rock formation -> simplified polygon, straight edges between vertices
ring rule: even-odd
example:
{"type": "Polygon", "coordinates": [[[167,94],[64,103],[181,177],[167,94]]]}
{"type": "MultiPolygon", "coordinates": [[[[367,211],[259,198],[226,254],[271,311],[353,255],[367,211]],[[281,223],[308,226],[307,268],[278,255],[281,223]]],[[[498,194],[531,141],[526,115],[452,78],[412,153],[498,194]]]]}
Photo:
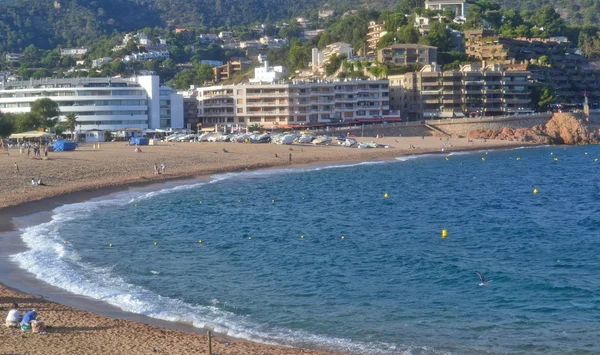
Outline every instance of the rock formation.
{"type": "Polygon", "coordinates": [[[467,138],[474,139],[496,139],[514,141],[532,142],[539,144],[565,144],[569,145],[599,143],[598,135],[589,130],[586,124],[576,118],[573,114],[567,113],[556,113],[545,125],[538,125],[528,128],[514,128],[506,126],[501,130],[475,130],[471,131],[467,134],[467,138]]]}

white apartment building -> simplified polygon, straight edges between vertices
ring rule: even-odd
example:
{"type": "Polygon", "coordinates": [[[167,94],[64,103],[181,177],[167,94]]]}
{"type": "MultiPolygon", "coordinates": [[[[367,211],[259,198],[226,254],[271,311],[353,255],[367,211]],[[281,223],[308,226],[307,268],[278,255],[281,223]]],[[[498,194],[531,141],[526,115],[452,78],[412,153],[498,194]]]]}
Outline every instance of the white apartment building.
{"type": "Polygon", "coordinates": [[[88,49],[86,48],[69,48],[67,49],[61,49],[60,51],[62,56],[82,57],[83,56],[87,53],[88,49]]]}
{"type": "Polygon", "coordinates": [[[279,84],[246,84],[206,87],[198,89],[198,114],[204,125],[223,124],[236,124],[247,125],[257,123],[267,127],[316,122],[338,122],[355,119],[389,115],[389,95],[388,80],[350,80],[348,81],[313,81],[307,82],[297,81],[279,84]]]}
{"type": "Polygon", "coordinates": [[[265,61],[262,67],[255,68],[255,75],[253,79],[250,79],[250,82],[255,83],[272,83],[286,76],[288,72],[287,68],[280,66],[269,66],[268,61],[265,61]]]}
{"type": "Polygon", "coordinates": [[[170,56],[170,52],[166,50],[162,51],[155,51],[151,50],[147,52],[135,53],[134,53],[130,55],[126,55],[123,59],[123,63],[127,63],[131,61],[143,61],[160,58],[167,58],[170,56]]]}
{"type": "Polygon", "coordinates": [[[466,0],[425,0],[424,4],[426,9],[442,11],[446,9],[450,9],[454,13],[456,22],[462,22],[466,21],[466,12],[469,5],[466,0]]]}
{"type": "Polygon", "coordinates": [[[159,76],[139,76],[131,78],[93,78],[47,79],[12,82],[0,82],[0,111],[12,113],[28,113],[33,102],[41,98],[48,98],[58,103],[61,111],[60,119],[64,120],[65,115],[71,112],[76,114],[81,125],[78,129],[84,131],[92,129],[113,130],[128,128],[148,129],[183,128],[183,97],[179,95],[171,88],[159,85],[159,76]]]}

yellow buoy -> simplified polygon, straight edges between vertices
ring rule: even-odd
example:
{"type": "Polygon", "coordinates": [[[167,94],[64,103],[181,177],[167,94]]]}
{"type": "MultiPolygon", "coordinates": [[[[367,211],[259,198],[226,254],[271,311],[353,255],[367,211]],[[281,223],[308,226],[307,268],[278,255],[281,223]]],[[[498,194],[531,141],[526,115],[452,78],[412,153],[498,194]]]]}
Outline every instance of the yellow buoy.
{"type": "Polygon", "coordinates": [[[447,161],[450,159],[447,157],[444,159],[447,161]]]}
{"type": "Polygon", "coordinates": [[[276,201],[273,199],[272,202],[273,203],[276,201]]]}
{"type": "Polygon", "coordinates": [[[598,162],[599,159],[597,158],[595,158],[595,162],[598,162]]]}
{"type": "Polygon", "coordinates": [[[445,230],[442,230],[442,235],[441,233],[442,238],[446,238],[448,235],[447,230],[443,229],[445,230]]]}
{"type": "Polygon", "coordinates": [[[155,241],[154,244],[155,245],[157,245],[159,243],[155,241]]]}
{"type": "Polygon", "coordinates": [[[387,194],[386,192],[384,195],[384,198],[388,198],[389,196],[388,192],[387,194]]]}
{"type": "Polygon", "coordinates": [[[238,203],[242,202],[240,201],[242,200],[238,200],[238,203]]]}
{"type": "Polygon", "coordinates": [[[137,207],[139,205],[137,203],[133,206],[137,207]]]}
{"type": "Polygon", "coordinates": [[[251,240],[252,238],[253,237],[248,237],[248,240],[251,240]]]}
{"type": "Polygon", "coordinates": [[[558,158],[554,158],[554,161],[558,161],[558,158]]]}
{"type": "Polygon", "coordinates": [[[204,242],[201,240],[199,240],[200,245],[202,243],[204,242]]]}
{"type": "Polygon", "coordinates": [[[109,247],[112,247],[113,245],[114,244],[109,244],[109,247]]]}
{"type": "Polygon", "coordinates": [[[517,160],[521,160],[521,158],[517,158],[517,160]]]}
{"type": "Polygon", "coordinates": [[[481,161],[485,161],[485,158],[484,157],[480,158],[483,160],[481,161]]]}
{"type": "Polygon", "coordinates": [[[345,237],[343,236],[341,236],[341,239],[345,239],[345,237]]]}
{"type": "Polygon", "coordinates": [[[304,235],[303,236],[302,234],[301,239],[304,239],[304,235]]]}
{"type": "Polygon", "coordinates": [[[488,155],[488,152],[484,153],[487,155],[488,155]]]}
{"type": "Polygon", "coordinates": [[[67,241],[62,242],[65,244],[68,244],[67,241]]]}
{"type": "Polygon", "coordinates": [[[534,194],[538,194],[539,190],[538,192],[538,189],[534,189],[533,192],[534,194]]]}

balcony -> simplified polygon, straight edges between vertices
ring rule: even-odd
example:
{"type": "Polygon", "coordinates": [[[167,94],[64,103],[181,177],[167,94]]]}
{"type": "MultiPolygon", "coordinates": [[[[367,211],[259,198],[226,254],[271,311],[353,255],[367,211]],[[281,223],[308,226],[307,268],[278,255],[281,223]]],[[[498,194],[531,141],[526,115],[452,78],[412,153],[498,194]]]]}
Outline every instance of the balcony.
{"type": "Polygon", "coordinates": [[[285,110],[281,111],[283,110],[275,111],[250,111],[246,113],[246,115],[251,116],[261,116],[280,115],[285,115],[289,114],[289,111],[285,110]]]}
{"type": "Polygon", "coordinates": [[[270,107],[275,106],[288,106],[289,104],[289,102],[285,101],[287,102],[278,102],[280,103],[274,102],[248,102],[247,101],[246,106],[250,106],[254,107],[259,106],[266,106],[270,107]]]}

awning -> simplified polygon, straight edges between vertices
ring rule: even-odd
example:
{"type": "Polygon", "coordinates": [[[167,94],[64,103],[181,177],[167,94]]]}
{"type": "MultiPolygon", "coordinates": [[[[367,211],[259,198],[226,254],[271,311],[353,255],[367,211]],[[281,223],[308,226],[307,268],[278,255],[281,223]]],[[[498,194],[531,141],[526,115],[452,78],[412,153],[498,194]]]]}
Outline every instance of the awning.
{"type": "Polygon", "coordinates": [[[42,138],[53,137],[56,135],[48,133],[37,131],[27,131],[29,132],[16,133],[12,134],[9,138],[12,139],[16,139],[35,138],[42,138]]]}

